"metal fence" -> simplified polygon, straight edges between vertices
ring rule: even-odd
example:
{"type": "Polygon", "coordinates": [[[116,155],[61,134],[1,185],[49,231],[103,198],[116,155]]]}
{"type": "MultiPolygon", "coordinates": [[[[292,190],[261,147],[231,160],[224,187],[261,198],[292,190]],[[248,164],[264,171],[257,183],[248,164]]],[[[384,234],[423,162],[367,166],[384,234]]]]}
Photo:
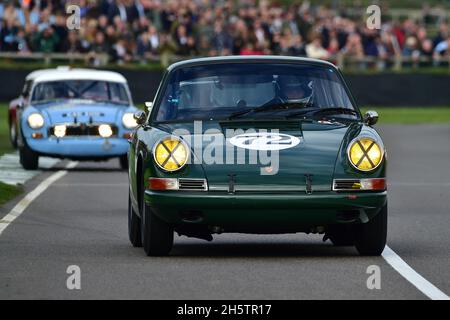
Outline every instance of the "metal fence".
{"type": "MultiPolygon", "coordinates": [[[[341,70],[358,71],[363,71],[367,70],[374,71],[396,71],[434,67],[449,68],[450,72],[450,57],[443,57],[438,60],[431,57],[413,57],[398,55],[382,59],[377,57],[373,57],[369,56],[361,57],[348,56],[344,54],[338,54],[328,59],[337,65],[341,70]]],[[[48,66],[57,64],[78,65],[84,65],[92,67],[103,67],[107,66],[112,67],[121,66],[110,61],[110,57],[106,54],[78,53],[34,53],[20,54],[12,52],[0,52],[0,60],[6,64],[25,63],[41,64],[48,66]]],[[[150,64],[155,64],[165,66],[174,62],[195,57],[191,57],[172,55],[162,55],[158,56],[151,56],[143,58],[136,58],[131,61],[131,64],[136,66],[150,64]]]]}

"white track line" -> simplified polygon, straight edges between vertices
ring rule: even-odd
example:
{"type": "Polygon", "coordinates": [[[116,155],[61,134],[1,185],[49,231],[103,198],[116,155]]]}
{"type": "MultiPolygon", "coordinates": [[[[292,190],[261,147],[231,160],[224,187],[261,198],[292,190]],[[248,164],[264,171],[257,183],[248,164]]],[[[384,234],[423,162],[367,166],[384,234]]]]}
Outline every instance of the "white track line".
{"type": "MultiPolygon", "coordinates": [[[[39,184],[34,190],[29,193],[4,217],[0,221],[0,236],[6,228],[17,218],[21,215],[32,202],[38,197],[50,186],[55,182],[67,174],[69,172],[66,170],[60,170],[50,176],[39,184]]],[[[65,169],[70,169],[75,167],[79,162],[70,162],[66,165],[65,169]]]]}
{"type": "Polygon", "coordinates": [[[423,277],[413,269],[398,255],[390,248],[386,246],[382,254],[382,256],[389,265],[393,267],[396,271],[412,284],[420,291],[429,298],[433,300],[450,300],[450,297],[443,292],[423,277]]]}

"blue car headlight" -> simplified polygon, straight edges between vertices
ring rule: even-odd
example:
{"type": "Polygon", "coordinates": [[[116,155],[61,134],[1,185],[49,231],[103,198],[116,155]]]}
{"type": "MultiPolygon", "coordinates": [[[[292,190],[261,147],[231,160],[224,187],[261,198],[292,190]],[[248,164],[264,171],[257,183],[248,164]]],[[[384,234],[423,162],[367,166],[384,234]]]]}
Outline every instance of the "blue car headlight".
{"type": "Polygon", "coordinates": [[[132,113],[125,113],[122,118],[122,122],[125,128],[130,129],[134,129],[138,125],[135,119],[134,118],[134,114],[132,113]]]}
{"type": "Polygon", "coordinates": [[[28,116],[27,121],[30,128],[35,129],[39,129],[43,127],[45,122],[43,116],[39,113],[33,113],[28,116]]]}

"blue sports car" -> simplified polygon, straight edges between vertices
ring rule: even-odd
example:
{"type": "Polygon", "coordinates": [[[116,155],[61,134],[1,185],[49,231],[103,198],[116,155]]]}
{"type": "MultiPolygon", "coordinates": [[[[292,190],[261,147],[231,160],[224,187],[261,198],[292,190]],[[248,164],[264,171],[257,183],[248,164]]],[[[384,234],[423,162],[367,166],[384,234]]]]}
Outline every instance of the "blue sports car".
{"type": "Polygon", "coordinates": [[[39,156],[46,156],[79,160],[104,160],[116,157],[120,159],[121,168],[126,169],[128,164],[127,155],[129,145],[128,140],[137,124],[133,116],[137,109],[133,104],[126,79],[121,75],[115,72],[80,69],[75,69],[64,72],[56,71],[43,73],[34,80],[27,102],[18,107],[18,142],[21,165],[28,170],[38,169],[39,156]]]}

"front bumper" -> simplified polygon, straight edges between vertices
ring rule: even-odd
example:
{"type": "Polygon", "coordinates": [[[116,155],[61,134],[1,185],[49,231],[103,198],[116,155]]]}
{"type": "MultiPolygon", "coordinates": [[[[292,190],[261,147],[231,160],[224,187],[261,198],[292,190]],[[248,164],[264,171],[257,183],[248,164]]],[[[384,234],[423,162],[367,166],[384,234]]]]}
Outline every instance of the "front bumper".
{"type": "Polygon", "coordinates": [[[80,159],[85,158],[93,159],[98,158],[110,158],[124,155],[127,153],[129,146],[127,139],[121,138],[111,138],[107,139],[98,137],[88,137],[66,138],[59,139],[52,137],[53,138],[36,139],[28,138],[27,143],[30,148],[38,154],[56,157],[80,159]]]}
{"type": "Polygon", "coordinates": [[[244,193],[230,194],[219,192],[182,192],[172,191],[159,192],[146,190],[145,201],[160,218],[169,223],[174,224],[192,223],[213,226],[220,226],[233,230],[258,228],[291,229],[299,230],[303,227],[347,223],[366,223],[375,216],[386,203],[387,199],[387,192],[367,193],[354,193],[318,192],[310,195],[295,193],[272,194],[262,193],[244,193]]]}

